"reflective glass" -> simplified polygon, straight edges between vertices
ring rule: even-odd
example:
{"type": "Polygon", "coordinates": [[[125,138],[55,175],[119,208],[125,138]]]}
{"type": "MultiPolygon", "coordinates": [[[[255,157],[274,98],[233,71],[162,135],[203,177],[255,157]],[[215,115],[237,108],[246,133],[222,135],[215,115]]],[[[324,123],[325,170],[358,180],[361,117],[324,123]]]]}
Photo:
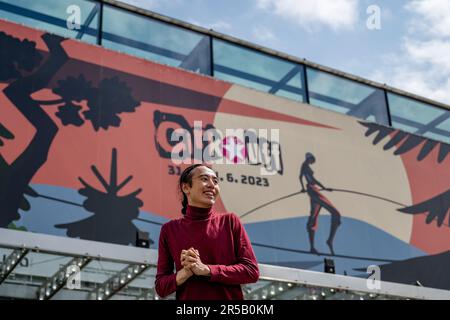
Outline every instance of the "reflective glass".
{"type": "MultiPolygon", "coordinates": [[[[113,300],[129,299],[138,300],[154,300],[160,298],[156,296],[154,286],[156,271],[156,267],[150,267],[134,279],[116,295],[111,298],[113,300]]],[[[164,298],[167,300],[172,298],[173,300],[172,296],[164,298]]]]}
{"type": "Polygon", "coordinates": [[[100,9],[100,4],[92,1],[82,0],[42,0],[38,1],[26,0],[0,0],[0,18],[27,25],[31,27],[51,32],[66,37],[79,39],[91,43],[97,43],[98,31],[98,20],[100,9]]]}
{"type": "Polygon", "coordinates": [[[262,91],[303,102],[305,101],[303,87],[303,66],[272,56],[250,49],[239,46],[217,39],[213,39],[213,48],[214,76],[220,79],[256,89],[262,91]]]}
{"type": "Polygon", "coordinates": [[[310,104],[359,118],[387,125],[389,125],[386,103],[383,90],[366,85],[311,68],[307,68],[307,76],[310,104]]]}
{"type": "Polygon", "coordinates": [[[347,289],[323,287],[311,285],[281,281],[271,281],[261,278],[257,283],[243,286],[244,294],[246,300],[359,300],[406,299],[389,295],[383,295],[367,292],[360,292],[347,289]]]}
{"type": "Polygon", "coordinates": [[[399,129],[448,143],[450,143],[450,110],[447,110],[429,105],[415,100],[390,93],[388,93],[388,99],[392,122],[392,126],[399,129]]]}
{"type": "Polygon", "coordinates": [[[108,5],[104,5],[103,15],[102,44],[105,47],[172,66],[180,67],[185,69],[204,74],[210,75],[210,44],[209,37],[198,33],[123,10],[108,5]]]}

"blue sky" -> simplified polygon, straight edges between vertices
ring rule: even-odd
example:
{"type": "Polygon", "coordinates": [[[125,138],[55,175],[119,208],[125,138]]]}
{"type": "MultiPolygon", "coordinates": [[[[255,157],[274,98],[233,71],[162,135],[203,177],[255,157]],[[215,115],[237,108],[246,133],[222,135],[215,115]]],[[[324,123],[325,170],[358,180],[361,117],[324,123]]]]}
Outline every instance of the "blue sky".
{"type": "Polygon", "coordinates": [[[132,4],[171,17],[237,37],[248,41],[372,80],[387,84],[431,99],[450,104],[450,17],[450,0],[250,0],[121,0],[132,4]],[[373,11],[367,12],[369,6],[375,6],[380,10],[379,21],[379,29],[368,28],[367,21],[373,21],[373,11]]]}

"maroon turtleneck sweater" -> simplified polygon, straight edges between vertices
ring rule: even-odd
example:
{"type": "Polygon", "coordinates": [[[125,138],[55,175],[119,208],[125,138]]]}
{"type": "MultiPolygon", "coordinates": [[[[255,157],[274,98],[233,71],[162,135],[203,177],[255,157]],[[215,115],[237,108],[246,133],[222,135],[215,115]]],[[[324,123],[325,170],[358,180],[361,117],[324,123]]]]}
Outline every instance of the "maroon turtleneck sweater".
{"type": "Polygon", "coordinates": [[[244,299],[240,284],[256,282],[259,277],[259,272],[256,259],[247,234],[238,217],[232,213],[217,213],[211,208],[201,208],[188,206],[186,215],[181,218],[167,222],[161,229],[159,242],[157,271],[155,283],[155,289],[159,296],[164,297],[176,291],[176,299],[181,300],[217,300],[244,299]],[[201,261],[210,267],[211,276],[192,276],[181,285],[177,287],[176,282],[176,272],[183,268],[180,261],[181,251],[191,247],[197,249],[200,254],[201,261]]]}

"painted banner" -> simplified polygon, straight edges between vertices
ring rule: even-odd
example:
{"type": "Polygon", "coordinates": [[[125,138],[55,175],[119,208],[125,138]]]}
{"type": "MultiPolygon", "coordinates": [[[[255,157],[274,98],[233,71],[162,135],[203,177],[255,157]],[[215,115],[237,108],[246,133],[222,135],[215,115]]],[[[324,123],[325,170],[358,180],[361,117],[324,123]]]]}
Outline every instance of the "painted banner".
{"type": "Polygon", "coordinates": [[[157,247],[160,227],[164,222],[181,216],[181,203],[176,181],[187,164],[173,162],[173,152],[181,143],[170,138],[180,130],[189,133],[190,141],[182,141],[194,160],[212,145],[195,132],[221,132],[220,139],[214,146],[226,163],[211,164],[220,179],[221,197],[215,209],[235,212],[244,223],[260,263],[323,271],[323,258],[334,258],[337,273],[365,277],[368,265],[380,265],[382,280],[412,284],[417,280],[426,286],[450,289],[450,197],[450,145],[440,142],[196,74],[6,22],[0,21],[0,227],[126,245],[135,245],[137,230],[149,231],[153,249],[157,247]]]}

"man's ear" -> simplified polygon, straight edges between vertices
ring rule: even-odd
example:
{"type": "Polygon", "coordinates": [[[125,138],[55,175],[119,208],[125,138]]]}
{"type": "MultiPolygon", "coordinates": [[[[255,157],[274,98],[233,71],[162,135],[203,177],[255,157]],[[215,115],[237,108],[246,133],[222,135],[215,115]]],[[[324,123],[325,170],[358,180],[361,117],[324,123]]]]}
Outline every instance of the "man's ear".
{"type": "Polygon", "coordinates": [[[182,187],[182,191],[187,195],[189,194],[189,189],[190,191],[189,185],[187,183],[183,183],[181,187],[182,187]]]}

